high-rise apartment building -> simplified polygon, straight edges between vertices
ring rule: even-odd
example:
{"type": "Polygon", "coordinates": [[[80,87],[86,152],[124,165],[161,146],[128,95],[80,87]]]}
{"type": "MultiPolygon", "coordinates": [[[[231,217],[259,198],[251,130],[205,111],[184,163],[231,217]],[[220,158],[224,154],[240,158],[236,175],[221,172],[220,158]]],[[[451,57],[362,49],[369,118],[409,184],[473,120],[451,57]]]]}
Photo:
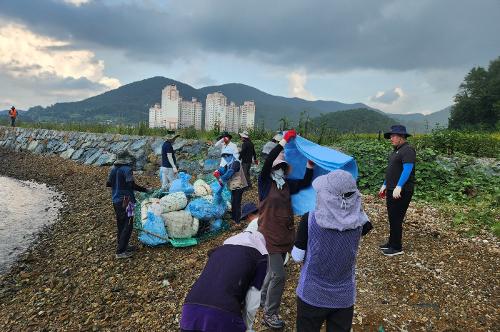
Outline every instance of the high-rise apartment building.
{"type": "Polygon", "coordinates": [[[180,128],[194,127],[199,130],[203,129],[208,130],[217,129],[223,131],[237,132],[254,128],[255,112],[255,103],[252,101],[245,101],[243,105],[238,106],[232,101],[228,106],[228,100],[221,92],[217,92],[207,95],[205,109],[205,124],[202,128],[203,110],[203,104],[194,97],[189,101],[184,101],[181,96],[175,85],[168,85],[162,91],[161,105],[157,103],[149,109],[149,128],[165,128],[173,130],[180,128]]]}
{"type": "Polygon", "coordinates": [[[167,85],[162,91],[162,99],[161,104],[162,112],[164,116],[164,126],[165,128],[174,130],[178,128],[179,124],[179,117],[182,99],[175,85],[167,85]]]}
{"type": "Polygon", "coordinates": [[[195,129],[202,130],[202,115],[203,107],[201,102],[197,101],[197,99],[193,97],[191,101],[186,101],[182,100],[181,102],[180,117],[179,128],[195,127],[195,129]]]}
{"type": "Polygon", "coordinates": [[[255,120],[255,114],[256,110],[255,103],[254,101],[245,101],[243,105],[240,106],[240,129],[243,130],[253,129],[254,128],[255,120]]]}
{"type": "Polygon", "coordinates": [[[223,131],[226,125],[225,120],[226,120],[227,98],[220,92],[215,92],[207,95],[205,109],[205,130],[211,130],[217,128],[223,131]]]}
{"type": "Polygon", "coordinates": [[[235,104],[234,102],[229,102],[231,103],[227,106],[225,120],[225,126],[224,130],[231,132],[239,132],[240,124],[240,107],[235,104]]]}
{"type": "Polygon", "coordinates": [[[149,127],[152,128],[158,128],[163,126],[163,118],[160,104],[156,103],[154,106],[149,109],[149,127]]]}

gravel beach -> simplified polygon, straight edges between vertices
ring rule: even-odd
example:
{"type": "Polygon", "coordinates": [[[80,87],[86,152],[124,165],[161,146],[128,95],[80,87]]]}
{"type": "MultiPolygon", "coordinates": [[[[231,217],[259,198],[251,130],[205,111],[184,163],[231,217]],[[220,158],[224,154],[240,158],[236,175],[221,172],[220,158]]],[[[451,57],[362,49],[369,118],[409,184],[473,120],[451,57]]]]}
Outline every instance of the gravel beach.
{"type": "MultiPolygon", "coordinates": [[[[64,204],[58,221],[43,231],[37,240],[7,274],[0,276],[0,331],[69,331],[82,330],[105,331],[177,331],[181,308],[185,295],[205,264],[208,251],[239,230],[244,225],[234,225],[230,231],[195,247],[176,249],[170,247],[152,248],[141,247],[133,259],[119,260],[114,259],[115,241],[115,222],[109,192],[105,185],[108,168],[85,166],[61,158],[14,152],[0,149],[0,174],[8,177],[45,183],[64,194],[64,204]]],[[[385,258],[378,250],[378,244],[384,242],[387,232],[385,204],[372,196],[364,196],[365,208],[376,228],[362,240],[357,265],[357,302],[355,306],[353,331],[375,331],[381,326],[387,331],[500,331],[500,248],[498,240],[486,234],[473,238],[465,238],[449,227],[450,221],[436,210],[417,203],[411,203],[404,229],[405,255],[385,258]]],[[[293,331],[295,319],[295,289],[300,268],[297,264],[288,264],[289,275],[281,311],[287,323],[286,331],[293,331]]],[[[137,176],[137,182],[144,186],[159,187],[158,178],[147,176],[137,176]]],[[[260,323],[262,313],[258,313],[255,331],[268,331],[260,323]]],[[[256,200],[256,192],[246,192],[243,201],[256,200]]],[[[132,236],[132,244],[138,245],[135,232],[132,236]]]]}

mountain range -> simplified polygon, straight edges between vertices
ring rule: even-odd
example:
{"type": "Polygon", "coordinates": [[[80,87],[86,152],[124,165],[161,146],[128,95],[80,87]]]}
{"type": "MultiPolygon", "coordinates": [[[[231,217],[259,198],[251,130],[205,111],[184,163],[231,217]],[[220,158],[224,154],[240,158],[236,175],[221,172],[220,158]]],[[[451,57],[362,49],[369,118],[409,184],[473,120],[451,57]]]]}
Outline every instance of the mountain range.
{"type": "MultiPolygon", "coordinates": [[[[277,128],[281,119],[286,117],[289,123],[297,125],[301,113],[306,111],[311,119],[317,118],[324,114],[341,111],[359,109],[366,109],[388,118],[391,121],[395,120],[407,125],[414,132],[423,132],[428,127],[432,127],[436,121],[446,125],[449,114],[449,108],[429,115],[417,114],[387,114],[361,103],[348,104],[335,101],[309,101],[298,98],[290,98],[271,95],[248,85],[233,83],[215,86],[210,86],[197,89],[184,83],[163,77],[154,77],[131,83],[90,98],[75,102],[62,102],[46,107],[36,106],[22,113],[22,118],[27,121],[120,123],[132,124],[148,120],[148,112],[150,107],[161,101],[161,91],[166,85],[175,84],[183,99],[189,100],[193,97],[202,102],[204,107],[207,94],[220,91],[231,101],[239,105],[248,100],[253,100],[256,105],[256,117],[255,122],[259,127],[263,124],[266,128],[273,129],[277,128]]],[[[367,130],[375,132],[386,128],[367,128],[367,130]]]]}

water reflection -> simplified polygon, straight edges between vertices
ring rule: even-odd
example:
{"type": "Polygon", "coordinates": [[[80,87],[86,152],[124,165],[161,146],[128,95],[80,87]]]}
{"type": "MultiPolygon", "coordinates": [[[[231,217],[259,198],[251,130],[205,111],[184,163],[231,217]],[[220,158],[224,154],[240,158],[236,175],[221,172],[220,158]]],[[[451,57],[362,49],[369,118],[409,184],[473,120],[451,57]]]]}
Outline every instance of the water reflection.
{"type": "Polygon", "coordinates": [[[0,176],[0,274],[5,273],[10,265],[14,262],[18,255],[24,251],[33,240],[37,232],[41,230],[43,226],[52,223],[56,220],[61,203],[61,195],[42,184],[26,181],[21,181],[6,177],[0,176]]]}

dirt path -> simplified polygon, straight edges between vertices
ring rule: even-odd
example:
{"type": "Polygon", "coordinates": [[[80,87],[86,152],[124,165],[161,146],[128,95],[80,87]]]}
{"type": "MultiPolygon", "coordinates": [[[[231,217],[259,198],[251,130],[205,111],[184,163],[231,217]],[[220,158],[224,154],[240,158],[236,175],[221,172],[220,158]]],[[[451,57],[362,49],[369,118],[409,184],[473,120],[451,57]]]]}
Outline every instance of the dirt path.
{"type": "MultiPolygon", "coordinates": [[[[204,266],[207,251],[220,243],[239,228],[195,247],[181,249],[165,248],[142,248],[133,259],[126,261],[114,260],[115,226],[109,193],[104,186],[108,168],[85,167],[59,158],[15,153],[0,150],[0,174],[21,179],[31,179],[51,185],[65,193],[67,203],[58,222],[40,236],[39,240],[20,260],[10,273],[0,277],[0,331],[67,330],[177,331],[181,304],[186,293],[204,266]]],[[[405,255],[388,258],[382,255],[377,248],[387,235],[384,204],[373,198],[365,196],[365,207],[375,226],[375,230],[363,239],[358,257],[357,284],[358,295],[354,320],[354,331],[376,331],[380,325],[387,331],[500,331],[500,247],[498,242],[490,238],[468,239],[461,237],[448,227],[446,218],[433,209],[420,207],[412,203],[404,229],[405,255]]],[[[287,267],[290,275],[283,300],[282,313],[287,322],[286,331],[293,331],[295,315],[295,289],[299,272],[298,265],[291,264],[287,267]]],[[[150,186],[159,186],[155,178],[140,176],[137,182],[150,186]]],[[[246,193],[244,200],[255,198],[255,193],[246,193]]],[[[266,331],[258,321],[255,327],[257,331],[266,331]]]]}

